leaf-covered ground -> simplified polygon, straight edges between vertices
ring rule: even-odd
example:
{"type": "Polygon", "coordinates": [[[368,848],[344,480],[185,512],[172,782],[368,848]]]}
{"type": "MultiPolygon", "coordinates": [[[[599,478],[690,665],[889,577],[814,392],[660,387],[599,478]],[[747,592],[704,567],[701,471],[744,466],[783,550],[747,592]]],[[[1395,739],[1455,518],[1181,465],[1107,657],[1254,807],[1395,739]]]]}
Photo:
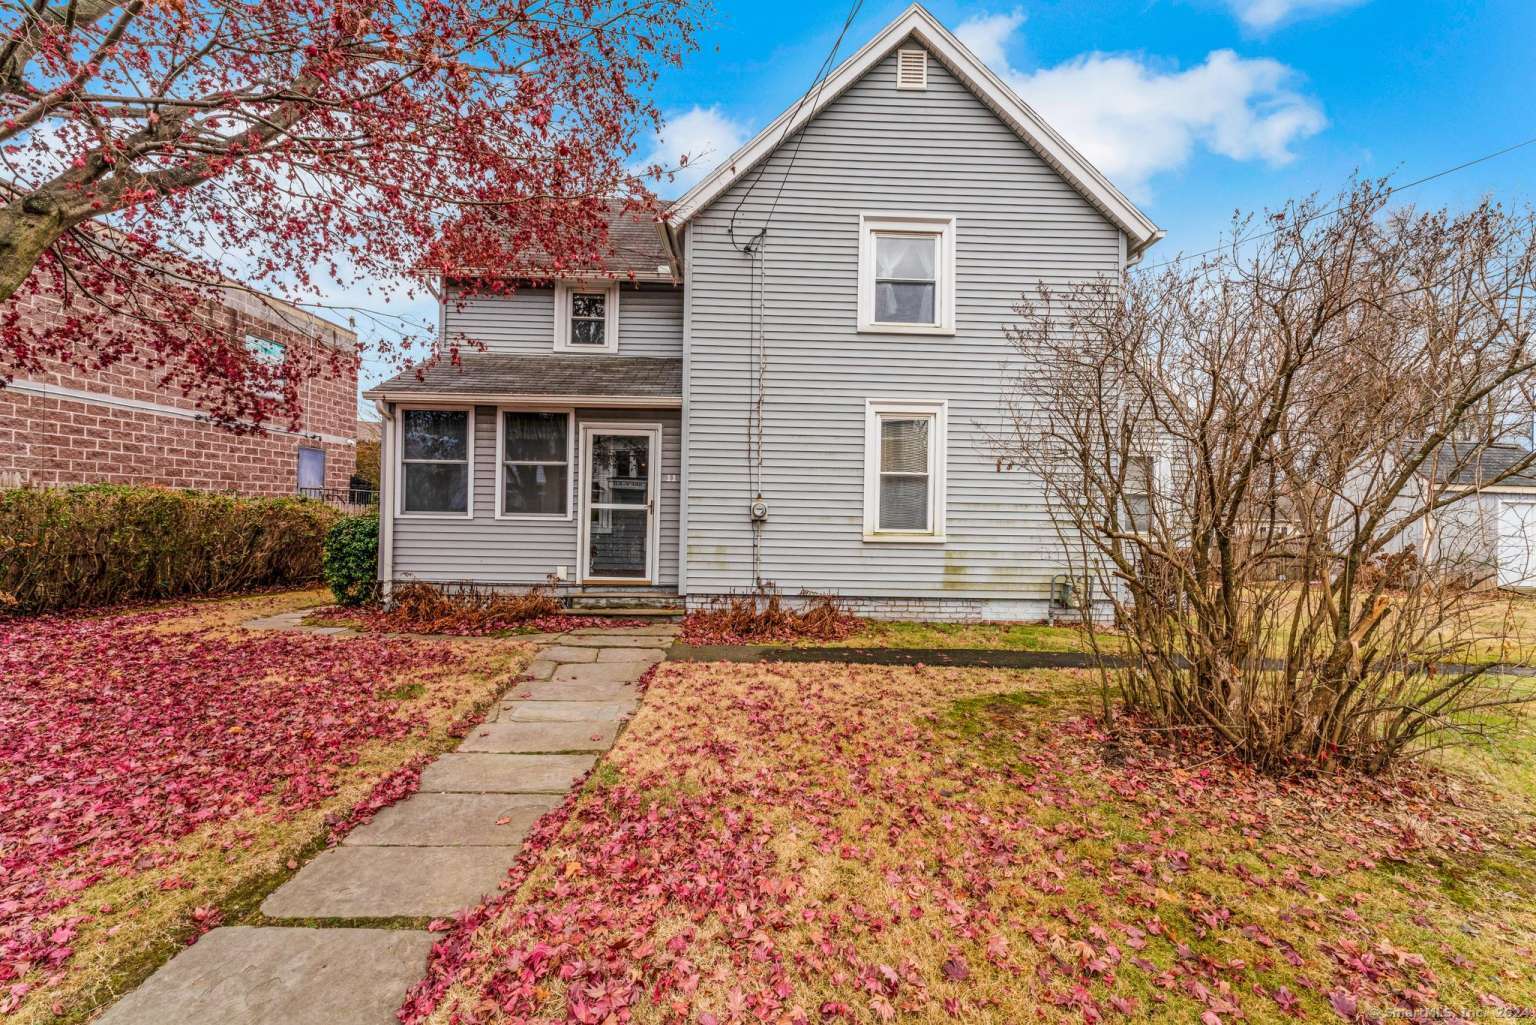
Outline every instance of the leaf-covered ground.
{"type": "Polygon", "coordinates": [[[401,1015],[408,1022],[750,1023],[847,1022],[1246,1022],[1357,1020],[1414,1010],[1486,1018],[1536,1004],[1536,879],[1530,775],[1499,751],[1475,758],[1482,781],[1425,768],[1385,781],[1270,782],[1221,760],[1102,745],[1082,679],[1074,674],[790,664],[662,664],[635,719],[586,784],[534,833],[500,901],[468,911],[436,948],[429,975],[411,994],[401,1015]]]}
{"type": "Polygon", "coordinates": [[[528,658],[524,645],[366,638],[340,639],[293,632],[251,632],[235,624],[314,601],[305,594],[105,614],[0,621],[0,1018],[20,1021],[76,1019],[141,976],[185,942],[257,901],[308,853],[410,784],[402,775],[448,743],[452,725],[486,705],[528,658]]]}
{"type": "Polygon", "coordinates": [[[328,606],[316,610],[305,619],[306,624],[317,626],[339,626],[366,633],[399,635],[410,634],[456,637],[514,637],[526,635],[563,633],[579,629],[625,629],[649,625],[649,620],[563,613],[513,621],[495,621],[458,624],[433,624],[432,628],[426,629],[377,606],[350,607],[328,606]]]}

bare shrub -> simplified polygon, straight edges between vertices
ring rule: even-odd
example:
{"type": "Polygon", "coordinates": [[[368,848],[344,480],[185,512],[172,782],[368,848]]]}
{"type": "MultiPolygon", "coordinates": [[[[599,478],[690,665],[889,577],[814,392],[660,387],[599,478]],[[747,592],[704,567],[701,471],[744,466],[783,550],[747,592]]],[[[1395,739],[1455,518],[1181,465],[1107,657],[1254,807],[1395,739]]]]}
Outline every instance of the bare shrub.
{"type": "Polygon", "coordinates": [[[706,609],[694,612],[684,618],[682,637],[689,644],[727,644],[801,640],[837,640],[850,635],[861,626],[861,620],[849,612],[831,595],[803,593],[798,609],[787,604],[776,590],[765,589],[748,594],[734,595],[716,600],[706,609]]]}
{"type": "Polygon", "coordinates": [[[395,586],[389,605],[377,616],[380,626],[394,632],[459,634],[474,635],[515,628],[542,618],[560,615],[563,611],[561,601],[545,589],[535,587],[526,592],[513,594],[498,591],[463,588],[450,593],[432,584],[411,582],[395,586]]]}
{"type": "Polygon", "coordinates": [[[1326,206],[1313,197],[1270,215],[1261,235],[1239,220],[1232,246],[1200,262],[1030,295],[1012,337],[1029,364],[1012,396],[1012,435],[1001,441],[1004,460],[1038,472],[1077,571],[1096,575],[1136,655],[1126,667],[1103,666],[1103,682],[1167,731],[1206,731],[1238,756],[1274,772],[1342,765],[1379,773],[1402,755],[1503,726],[1529,693],[1484,667],[1486,600],[1469,588],[1494,570],[1486,487],[1529,480],[1533,372],[1532,305],[1536,266],[1536,217],[1486,203],[1467,213],[1390,211],[1385,182],[1361,182],[1326,206]]]}

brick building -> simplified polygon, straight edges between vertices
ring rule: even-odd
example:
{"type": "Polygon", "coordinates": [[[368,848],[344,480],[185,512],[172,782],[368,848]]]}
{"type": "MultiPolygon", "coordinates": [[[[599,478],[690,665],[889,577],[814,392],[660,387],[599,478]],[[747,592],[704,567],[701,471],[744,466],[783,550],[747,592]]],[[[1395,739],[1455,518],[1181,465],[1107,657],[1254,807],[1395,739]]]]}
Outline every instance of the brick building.
{"type": "MultiPolygon", "coordinates": [[[[273,428],[244,435],[209,423],[191,398],[158,385],[157,373],[131,357],[103,370],[82,370],[55,363],[46,373],[22,375],[0,390],[0,486],[88,483],[147,483],[258,495],[284,495],[314,488],[313,494],[344,495],[353,471],[356,430],[356,369],[354,332],[272,298],[231,288],[218,315],[258,358],[277,358],[285,346],[331,345],[347,354],[342,374],[319,377],[306,383],[299,429],[273,428]]],[[[57,300],[48,295],[26,298],[37,316],[57,315],[57,300]]]]}

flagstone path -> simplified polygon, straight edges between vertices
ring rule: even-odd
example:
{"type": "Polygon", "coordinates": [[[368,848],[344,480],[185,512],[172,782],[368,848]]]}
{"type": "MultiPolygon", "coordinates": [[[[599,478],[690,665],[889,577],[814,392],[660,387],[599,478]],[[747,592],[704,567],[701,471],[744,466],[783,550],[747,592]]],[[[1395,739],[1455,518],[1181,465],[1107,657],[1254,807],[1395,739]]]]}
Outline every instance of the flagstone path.
{"type": "MultiPolygon", "coordinates": [[[[635,628],[590,628],[553,636],[539,650],[523,681],[513,685],[481,726],[423,770],[419,792],[381,811],[337,846],[323,852],[263,901],[264,924],[218,928],[170,961],[98,1019],[102,1025],[272,1025],[391,1025],[408,987],[423,975],[433,936],[419,926],[428,918],[446,916],[496,891],[529,829],[609,747],[639,700],[634,684],[646,669],[663,659],[677,626],[661,623],[635,628]]],[[[301,626],[306,610],[246,624],[253,629],[293,629],[344,635],[351,631],[301,626]]]]}

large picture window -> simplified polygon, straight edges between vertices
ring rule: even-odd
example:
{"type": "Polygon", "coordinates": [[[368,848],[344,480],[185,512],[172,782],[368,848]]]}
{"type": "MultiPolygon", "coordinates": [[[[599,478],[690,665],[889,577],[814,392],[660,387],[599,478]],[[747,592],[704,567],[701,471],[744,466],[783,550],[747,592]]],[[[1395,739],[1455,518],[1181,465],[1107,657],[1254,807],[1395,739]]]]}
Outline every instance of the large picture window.
{"type": "Polygon", "coordinates": [[[954,330],[954,218],[926,216],[890,217],[865,214],[861,216],[859,283],[859,330],[865,332],[951,334],[954,330]]]}
{"type": "Polygon", "coordinates": [[[571,414],[566,411],[504,410],[501,415],[501,516],[566,518],[570,512],[571,478],[571,414]]]}
{"type": "Polygon", "coordinates": [[[865,541],[942,541],[944,532],[946,422],[944,402],[869,401],[866,424],[865,541]]]}
{"type": "Polygon", "coordinates": [[[401,512],[405,514],[452,514],[469,515],[470,503],[472,414],[467,409],[406,409],[401,412],[401,512]]]}

